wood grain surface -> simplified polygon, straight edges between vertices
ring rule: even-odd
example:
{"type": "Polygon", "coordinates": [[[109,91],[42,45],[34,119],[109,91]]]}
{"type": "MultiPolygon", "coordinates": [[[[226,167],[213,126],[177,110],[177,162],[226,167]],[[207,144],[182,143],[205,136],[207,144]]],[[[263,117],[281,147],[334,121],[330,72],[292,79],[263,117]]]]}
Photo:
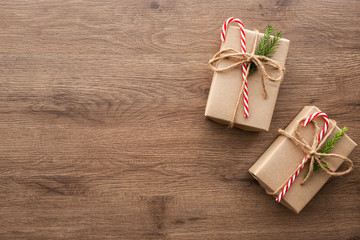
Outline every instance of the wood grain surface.
{"type": "Polygon", "coordinates": [[[349,127],[349,136],[360,144],[360,87],[359,74],[360,2],[355,0],[344,1],[280,0],[229,1],[129,0],[33,0],[29,1],[1,0],[0,8],[0,239],[77,239],[283,239],[360,239],[360,169],[359,146],[350,156],[356,165],[354,171],[346,176],[331,179],[299,215],[276,203],[249,174],[248,170],[276,137],[278,128],[286,126],[305,105],[316,105],[337,121],[339,125],[349,127]],[[204,118],[204,112],[212,76],[206,63],[219,48],[220,31],[222,22],[231,15],[241,18],[248,29],[263,29],[270,23],[283,31],[283,36],[291,40],[285,79],[281,87],[270,131],[266,133],[253,133],[227,128],[204,118]]]}

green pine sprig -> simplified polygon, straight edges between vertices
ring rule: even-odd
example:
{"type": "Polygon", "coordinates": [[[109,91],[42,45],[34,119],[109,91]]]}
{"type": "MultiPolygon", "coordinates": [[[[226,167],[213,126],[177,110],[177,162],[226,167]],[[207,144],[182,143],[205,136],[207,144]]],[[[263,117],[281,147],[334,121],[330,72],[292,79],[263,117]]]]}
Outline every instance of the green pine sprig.
{"type": "Polygon", "coordinates": [[[346,132],[347,130],[348,132],[348,128],[347,127],[343,127],[339,132],[338,131],[335,137],[334,137],[326,143],[324,147],[322,148],[320,152],[323,153],[329,153],[329,151],[333,148],[335,143],[337,143],[346,132]]]}
{"type": "MultiPolygon", "coordinates": [[[[281,31],[279,31],[275,33],[275,29],[272,25],[267,25],[264,35],[260,40],[257,48],[255,52],[256,55],[260,55],[265,56],[270,58],[273,54],[277,48],[279,44],[279,40],[281,37],[281,31]]],[[[256,64],[252,64],[250,68],[249,73],[250,74],[257,69],[256,64]]]]}
{"type": "MultiPolygon", "coordinates": [[[[347,127],[343,127],[339,132],[337,132],[335,136],[325,144],[323,148],[318,152],[323,153],[329,153],[332,148],[334,147],[335,143],[337,143],[348,130],[348,128],[347,127]]],[[[316,161],[315,163],[314,161],[314,165],[313,170],[315,171],[321,169],[321,168],[316,161]]],[[[322,164],[323,167],[328,168],[328,165],[326,164],[322,164]]],[[[306,174],[304,178],[306,178],[307,174],[306,174]]],[[[324,158],[323,156],[322,159],[324,158]]]]}

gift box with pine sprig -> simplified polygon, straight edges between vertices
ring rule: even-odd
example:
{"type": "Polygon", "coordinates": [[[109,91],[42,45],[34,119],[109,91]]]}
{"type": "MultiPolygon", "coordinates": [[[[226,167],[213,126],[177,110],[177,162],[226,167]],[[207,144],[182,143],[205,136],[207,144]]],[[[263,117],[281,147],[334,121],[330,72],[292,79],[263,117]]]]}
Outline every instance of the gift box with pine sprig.
{"type": "MultiPolygon", "coordinates": [[[[324,119],[318,118],[313,119],[304,127],[304,119],[308,116],[313,116],[321,111],[316,106],[308,106],[303,109],[287,127],[285,130],[279,129],[280,136],[276,139],[249,170],[250,173],[266,191],[266,193],[275,197],[276,201],[281,203],[298,214],[317,193],[321,189],[331,176],[339,176],[347,174],[352,170],[353,166],[352,161],[348,157],[357,145],[345,132],[349,129],[345,127],[339,128],[334,120],[328,118],[328,125],[324,125],[324,119]],[[321,126],[325,126],[321,132],[321,126]]],[[[340,192],[334,192],[333,200],[327,199],[329,201],[335,201],[336,197],[340,192]]]]}
{"type": "Polygon", "coordinates": [[[290,41],[281,37],[281,32],[277,32],[271,25],[267,26],[264,34],[255,31],[245,30],[246,46],[246,54],[241,53],[241,32],[238,26],[229,26],[226,30],[226,35],[225,40],[222,44],[220,50],[209,62],[211,68],[214,72],[205,112],[205,116],[221,124],[233,126],[250,131],[268,131],[269,129],[278,94],[279,88],[285,71],[284,67],[288,51],[290,41]],[[248,67],[247,78],[247,86],[244,85],[242,68],[243,62],[248,67]],[[246,104],[245,97],[249,98],[246,104]],[[244,115],[247,110],[248,116],[244,115]]]}

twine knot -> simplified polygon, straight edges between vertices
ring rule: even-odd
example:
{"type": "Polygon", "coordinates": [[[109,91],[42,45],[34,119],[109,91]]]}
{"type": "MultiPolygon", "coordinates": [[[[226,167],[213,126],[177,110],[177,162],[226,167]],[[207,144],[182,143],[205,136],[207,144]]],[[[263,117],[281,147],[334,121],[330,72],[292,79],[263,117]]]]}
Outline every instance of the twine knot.
{"type": "Polygon", "coordinates": [[[316,152],[317,151],[312,149],[309,153],[310,156],[313,156],[316,152]]]}

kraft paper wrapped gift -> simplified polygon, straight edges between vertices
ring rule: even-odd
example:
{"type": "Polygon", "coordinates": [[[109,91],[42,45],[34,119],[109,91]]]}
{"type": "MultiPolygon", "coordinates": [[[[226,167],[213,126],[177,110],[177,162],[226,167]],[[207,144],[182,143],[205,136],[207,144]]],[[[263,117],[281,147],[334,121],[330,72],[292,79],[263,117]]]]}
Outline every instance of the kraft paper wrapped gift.
{"type": "MultiPolygon", "coordinates": [[[[288,138],[284,136],[280,135],[249,170],[250,173],[266,191],[273,192],[282,187],[287,180],[298,167],[305,155],[303,151],[288,138]]],[[[280,202],[287,207],[298,214],[323,186],[331,176],[321,169],[313,172],[305,183],[301,185],[302,180],[304,180],[305,175],[308,171],[309,163],[307,163],[280,202]]],[[[340,154],[346,157],[353,151],[357,144],[345,134],[335,145],[331,150],[330,153],[340,154]]],[[[293,137],[298,121],[320,110],[314,106],[306,106],[288,126],[285,130],[293,137]]],[[[314,135],[315,128],[311,123],[305,127],[300,126],[299,131],[306,141],[310,142],[314,135]]],[[[326,157],[325,159],[330,169],[336,171],[344,161],[342,159],[333,157],[326,157]]],[[[334,137],[340,128],[336,126],[328,135],[324,140],[325,142],[334,137]]],[[[323,119],[316,118],[313,120],[322,126],[324,121],[323,119]]],[[[329,130],[331,129],[332,120],[330,121],[329,130]]]]}
{"type": "MultiPolygon", "coordinates": [[[[249,131],[268,131],[269,129],[277,97],[280,85],[280,82],[274,82],[268,81],[265,76],[265,83],[268,96],[267,99],[264,99],[260,75],[258,69],[248,76],[249,117],[245,119],[242,103],[238,109],[234,123],[234,126],[249,131]]],[[[242,76],[241,67],[224,72],[214,72],[213,78],[209,94],[205,112],[205,116],[221,124],[229,124],[232,118],[241,89],[242,83],[242,76]]],[[[230,26],[227,31],[225,40],[221,46],[221,50],[231,48],[240,51],[241,44],[240,29],[235,26],[230,26]]],[[[281,38],[277,49],[271,58],[279,63],[284,68],[290,41],[286,39],[281,38]]],[[[252,52],[256,34],[255,31],[245,30],[247,52],[252,52]]],[[[233,62],[225,59],[218,64],[223,67],[231,64],[233,62]]],[[[277,72],[270,68],[266,68],[269,75],[273,75],[277,72]]],[[[263,36],[260,32],[259,39],[263,36]]]]}

